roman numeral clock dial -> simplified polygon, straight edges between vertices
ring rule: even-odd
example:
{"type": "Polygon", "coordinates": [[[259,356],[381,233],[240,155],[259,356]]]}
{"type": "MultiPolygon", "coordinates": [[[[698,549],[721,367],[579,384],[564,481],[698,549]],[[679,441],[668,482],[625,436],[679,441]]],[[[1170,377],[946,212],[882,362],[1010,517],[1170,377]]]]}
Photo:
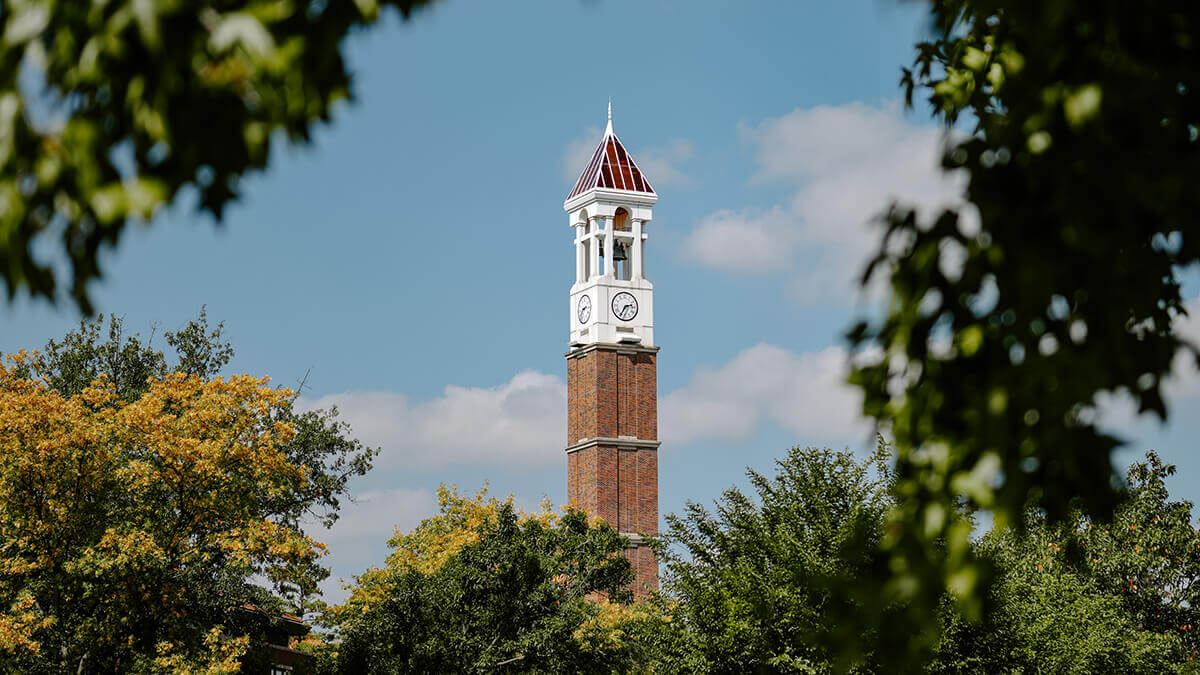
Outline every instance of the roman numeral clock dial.
{"type": "Polygon", "coordinates": [[[577,316],[579,324],[585,324],[589,321],[591,313],[591,299],[589,295],[584,295],[579,298],[577,308],[577,316]]]}
{"type": "Polygon", "coordinates": [[[615,316],[623,321],[629,321],[636,317],[638,310],[638,305],[636,300],[633,295],[627,292],[620,292],[613,297],[612,304],[612,309],[615,316]]]}

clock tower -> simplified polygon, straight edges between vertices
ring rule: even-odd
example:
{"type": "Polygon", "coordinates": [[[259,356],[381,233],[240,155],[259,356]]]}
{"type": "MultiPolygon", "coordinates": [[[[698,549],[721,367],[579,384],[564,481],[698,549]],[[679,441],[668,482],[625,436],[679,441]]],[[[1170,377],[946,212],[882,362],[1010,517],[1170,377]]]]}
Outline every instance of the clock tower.
{"type": "Polygon", "coordinates": [[[610,102],[606,129],[599,146],[564,203],[574,235],[576,279],[570,290],[570,337],[567,358],[568,404],[568,502],[605,521],[631,540],[627,553],[635,572],[633,591],[640,598],[658,587],[657,561],[642,537],[658,533],[657,406],[656,360],[658,351],[653,334],[653,286],[645,274],[646,229],[658,196],[613,132],[610,102]]]}

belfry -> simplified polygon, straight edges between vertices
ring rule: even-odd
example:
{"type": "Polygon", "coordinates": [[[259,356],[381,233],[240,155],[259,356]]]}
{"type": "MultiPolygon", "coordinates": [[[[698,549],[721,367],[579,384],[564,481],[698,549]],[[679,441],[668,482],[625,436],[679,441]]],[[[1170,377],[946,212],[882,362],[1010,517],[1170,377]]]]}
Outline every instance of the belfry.
{"type": "Polygon", "coordinates": [[[634,567],[634,595],[643,596],[658,587],[657,561],[641,536],[658,533],[657,347],[653,335],[653,287],[645,272],[646,229],[658,196],[612,130],[611,102],[604,137],[563,205],[575,234],[576,278],[570,292],[570,338],[567,359],[568,405],[568,502],[605,521],[631,540],[626,554],[634,567]]]}

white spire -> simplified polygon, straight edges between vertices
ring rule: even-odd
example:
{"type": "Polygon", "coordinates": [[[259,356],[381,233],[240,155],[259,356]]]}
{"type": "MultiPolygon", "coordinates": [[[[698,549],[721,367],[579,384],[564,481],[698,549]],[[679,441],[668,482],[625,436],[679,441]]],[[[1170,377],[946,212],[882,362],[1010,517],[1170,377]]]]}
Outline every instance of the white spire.
{"type": "Polygon", "coordinates": [[[611,98],[610,96],[608,103],[607,124],[605,134],[608,135],[613,135],[612,120],[612,113],[611,98]]]}

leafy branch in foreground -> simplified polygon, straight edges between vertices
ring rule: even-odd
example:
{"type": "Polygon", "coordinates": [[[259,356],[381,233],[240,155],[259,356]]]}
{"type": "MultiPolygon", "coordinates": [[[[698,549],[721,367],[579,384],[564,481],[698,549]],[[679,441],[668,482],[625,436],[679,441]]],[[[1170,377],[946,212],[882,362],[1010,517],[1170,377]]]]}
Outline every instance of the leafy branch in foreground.
{"type": "Polygon", "coordinates": [[[273,138],[303,145],[309,141],[314,122],[330,120],[333,103],[351,97],[351,75],[342,56],[342,40],[355,29],[375,23],[381,5],[397,8],[405,17],[428,0],[236,0],[114,1],[93,3],[14,0],[0,10],[0,277],[10,298],[21,288],[54,301],[60,280],[54,264],[70,262],[70,297],[83,312],[91,313],[87,282],[100,276],[99,246],[116,244],[130,219],[149,220],[161,205],[174,203],[185,186],[196,190],[199,208],[220,219],[226,206],[239,196],[239,178],[270,163],[273,138]],[[53,261],[33,252],[51,237],[59,239],[53,261]]]}
{"type": "MultiPolygon", "coordinates": [[[[966,173],[968,199],[979,219],[951,210],[929,221],[899,206],[889,213],[879,254],[865,271],[864,282],[877,275],[889,280],[892,297],[885,318],[858,325],[849,335],[857,348],[882,354],[876,361],[858,363],[851,380],[865,392],[864,413],[887,424],[896,444],[896,502],[882,544],[889,559],[883,581],[862,584],[861,597],[882,607],[900,600],[910,609],[905,621],[891,622],[898,638],[927,635],[939,600],[949,591],[972,618],[981,618],[988,580],[987,560],[970,555],[969,523],[953,516],[961,506],[991,510],[1000,525],[1020,526],[1029,500],[1057,523],[1077,504],[1096,519],[1109,517],[1122,482],[1110,459],[1121,441],[1105,431],[1097,406],[1108,394],[1126,398],[1138,410],[1167,418],[1163,384],[1177,357],[1195,351],[1174,332],[1184,308],[1178,272],[1200,260],[1200,193],[1193,184],[1200,167],[1200,6],[1189,2],[1111,3],[1078,1],[930,0],[933,38],[918,45],[915,66],[903,75],[909,104],[924,96],[939,121],[975,123],[974,134],[953,142],[944,159],[945,169],[966,173]]],[[[896,662],[910,662],[930,646],[929,639],[908,639],[896,662]]]]}

